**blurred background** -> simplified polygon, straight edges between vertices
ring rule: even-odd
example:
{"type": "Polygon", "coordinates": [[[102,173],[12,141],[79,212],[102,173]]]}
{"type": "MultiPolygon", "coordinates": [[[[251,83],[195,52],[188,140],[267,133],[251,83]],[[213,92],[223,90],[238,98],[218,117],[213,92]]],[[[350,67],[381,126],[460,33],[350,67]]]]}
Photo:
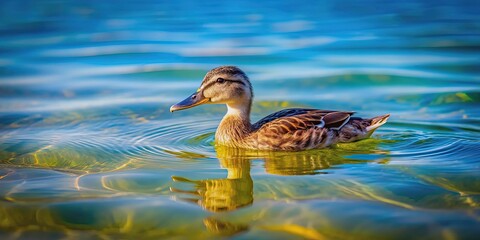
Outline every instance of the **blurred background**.
{"type": "Polygon", "coordinates": [[[238,236],[248,238],[310,238],[404,239],[409,237],[439,239],[471,238],[478,235],[480,191],[479,133],[480,129],[480,6],[479,0],[395,1],[292,1],[204,1],[182,0],[171,1],[143,0],[132,1],[2,0],[0,4],[0,198],[0,235],[9,238],[54,237],[133,238],[238,236]],[[213,149],[214,132],[225,111],[225,106],[204,106],[171,114],[168,108],[197,89],[206,72],[219,65],[237,65],[250,76],[255,94],[252,121],[289,106],[354,111],[364,118],[389,113],[393,116],[370,140],[308,153],[262,154],[213,149]]]}
{"type": "Polygon", "coordinates": [[[307,100],[328,108],[320,99],[350,102],[354,99],[376,97],[380,94],[450,91],[462,90],[478,83],[479,5],[476,1],[307,1],[300,3],[296,1],[242,1],[234,2],[208,1],[201,3],[194,1],[65,1],[53,0],[31,1],[5,1],[1,3],[0,38],[1,114],[10,113],[48,112],[143,103],[164,107],[180,99],[188,92],[197,87],[205,72],[218,65],[238,65],[250,74],[258,93],[256,99],[307,100]],[[317,78],[329,79],[330,84],[320,89],[311,87],[317,78]],[[353,95],[349,90],[362,85],[369,87],[353,95]],[[396,85],[391,88],[373,88],[381,85],[396,85]],[[300,87],[299,91],[290,91],[293,86],[300,87]]]}

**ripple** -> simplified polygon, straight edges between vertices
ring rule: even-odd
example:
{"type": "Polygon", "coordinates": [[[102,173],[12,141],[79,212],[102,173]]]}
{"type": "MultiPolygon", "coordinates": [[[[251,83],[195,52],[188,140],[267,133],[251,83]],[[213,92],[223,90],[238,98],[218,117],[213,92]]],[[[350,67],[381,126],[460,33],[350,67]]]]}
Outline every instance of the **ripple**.
{"type": "MultiPolygon", "coordinates": [[[[168,120],[152,121],[136,124],[117,120],[109,124],[104,121],[93,122],[86,124],[72,125],[68,124],[55,130],[49,129],[42,131],[41,135],[37,134],[39,129],[34,128],[19,135],[10,135],[8,142],[10,151],[21,154],[12,160],[2,160],[14,165],[24,165],[47,168],[78,170],[91,172],[108,171],[121,168],[147,164],[155,166],[160,159],[163,163],[174,162],[178,166],[184,164],[192,164],[187,162],[179,162],[179,159],[193,159],[210,158],[215,155],[213,146],[214,132],[217,125],[217,121],[194,118],[179,118],[174,121],[168,120]],[[20,139],[28,139],[32,144],[25,149],[25,140],[20,139]],[[30,135],[33,130],[35,138],[25,136],[30,135]]],[[[5,157],[12,155],[4,153],[5,157]]]]}
{"type": "Polygon", "coordinates": [[[123,45],[101,46],[97,46],[78,48],[69,49],[49,50],[42,54],[43,56],[47,57],[62,58],[66,57],[70,58],[89,57],[93,57],[115,55],[146,54],[159,53],[167,53],[187,57],[202,57],[225,56],[247,56],[266,55],[271,54],[271,49],[264,47],[230,47],[226,46],[220,47],[218,45],[198,47],[191,47],[179,46],[175,47],[167,46],[162,46],[158,44],[137,44],[133,45],[123,45]]]}
{"type": "Polygon", "coordinates": [[[141,130],[142,132],[132,139],[132,146],[134,146],[134,150],[129,152],[132,154],[145,153],[151,155],[164,155],[165,153],[177,155],[182,153],[189,152],[206,155],[211,155],[213,148],[212,146],[215,128],[219,122],[216,121],[201,119],[175,119],[179,123],[174,124],[172,121],[151,124],[146,128],[141,130]]]}
{"type": "Polygon", "coordinates": [[[415,65],[438,64],[455,64],[459,62],[465,63],[466,62],[477,62],[480,60],[478,56],[470,55],[463,56],[461,57],[453,55],[443,54],[419,54],[414,52],[410,52],[407,54],[378,54],[350,55],[352,54],[322,56],[321,60],[336,64],[342,64],[346,65],[351,64],[357,64],[377,66],[387,66],[387,65],[396,67],[404,65],[415,65]]]}
{"type": "Polygon", "coordinates": [[[385,135],[386,138],[395,139],[395,143],[389,146],[389,156],[395,159],[396,163],[411,165],[429,165],[437,167],[444,167],[454,169],[453,171],[461,172],[470,171],[480,162],[477,157],[478,153],[478,140],[465,136],[459,136],[443,134],[430,133],[419,131],[415,132],[385,135]]]}

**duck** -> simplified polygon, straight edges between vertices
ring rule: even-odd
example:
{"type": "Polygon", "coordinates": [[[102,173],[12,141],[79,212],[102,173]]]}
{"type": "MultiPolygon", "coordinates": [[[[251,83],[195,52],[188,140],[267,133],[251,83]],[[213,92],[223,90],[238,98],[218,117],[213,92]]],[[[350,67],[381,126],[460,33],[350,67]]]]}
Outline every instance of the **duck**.
{"type": "Polygon", "coordinates": [[[271,114],[253,123],[249,120],[254,95],[252,85],[246,73],[237,66],[219,66],[206,73],[200,86],[196,91],[185,99],[171,106],[170,112],[182,110],[205,104],[223,104],[227,106],[227,111],[220,123],[215,133],[215,144],[230,147],[256,150],[279,151],[299,151],[325,148],[338,143],[347,143],[369,138],[376,129],[385,124],[391,114],[389,114],[368,118],[353,117],[354,111],[345,111],[325,110],[306,108],[289,108],[271,114]]]}

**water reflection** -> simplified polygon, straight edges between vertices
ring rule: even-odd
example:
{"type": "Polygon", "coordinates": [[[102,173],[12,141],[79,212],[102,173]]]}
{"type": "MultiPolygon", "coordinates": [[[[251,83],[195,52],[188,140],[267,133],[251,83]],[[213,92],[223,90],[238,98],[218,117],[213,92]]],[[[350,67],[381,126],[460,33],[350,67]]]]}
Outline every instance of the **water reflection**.
{"type": "MultiPolygon", "coordinates": [[[[277,175],[302,175],[325,174],[324,170],[332,167],[336,165],[365,163],[366,162],[347,158],[345,156],[346,151],[340,151],[328,149],[298,152],[279,152],[257,151],[219,146],[215,148],[221,168],[227,169],[227,178],[195,180],[179,176],[171,176],[174,182],[185,184],[193,189],[188,190],[171,187],[170,191],[180,195],[179,199],[183,201],[194,203],[207,210],[214,213],[232,211],[252,205],[254,200],[254,182],[251,175],[252,160],[264,160],[264,168],[267,173],[277,175]]],[[[214,215],[204,219],[203,222],[207,230],[215,235],[230,236],[244,232],[250,229],[248,225],[231,222],[227,219],[218,218],[214,215]]],[[[370,152],[375,152],[378,142],[374,141],[367,141],[369,146],[374,148],[363,149],[363,153],[370,152]]],[[[282,226],[277,228],[267,229],[271,231],[289,232],[289,227],[282,226]]],[[[361,151],[363,147],[359,147],[355,151],[361,151]]],[[[360,144],[357,146],[365,146],[365,144],[360,144]]],[[[347,143],[344,147],[349,148],[347,143]]]]}
{"type": "MultiPolygon", "coordinates": [[[[327,174],[324,170],[336,165],[365,163],[365,161],[353,159],[345,157],[346,152],[329,149],[297,152],[279,152],[257,151],[220,146],[216,146],[217,157],[221,167],[227,170],[227,178],[195,180],[180,176],[171,176],[174,182],[184,183],[193,187],[193,190],[186,190],[172,187],[171,191],[182,195],[181,200],[192,202],[211,212],[217,212],[230,211],[247,206],[252,204],[254,199],[253,192],[254,183],[250,173],[252,160],[263,160],[265,171],[270,174],[279,175],[302,175],[327,174]]],[[[379,143],[371,140],[370,147],[375,146],[379,143]]],[[[375,148],[368,150],[368,152],[375,151],[375,148]]]]}
{"type": "MultiPolygon", "coordinates": [[[[263,152],[221,147],[215,149],[220,166],[228,171],[226,177],[212,179],[203,177],[219,174],[204,169],[216,169],[210,158],[201,160],[196,153],[182,154],[181,161],[198,160],[204,166],[203,173],[195,173],[195,169],[188,169],[190,179],[182,177],[185,172],[159,168],[157,163],[146,165],[144,169],[126,168],[109,172],[105,171],[83,175],[76,183],[82,187],[74,187],[73,180],[80,177],[75,173],[67,174],[46,169],[28,170],[3,169],[0,173],[0,181],[15,190],[11,193],[1,193],[9,198],[0,205],[0,213],[6,220],[2,223],[3,227],[31,225],[60,230],[68,234],[79,229],[93,229],[98,236],[128,230],[134,237],[147,230],[152,237],[166,236],[165,231],[177,230],[179,235],[183,226],[190,228],[192,223],[197,234],[207,229],[208,234],[227,236],[263,231],[293,234],[310,238],[315,238],[322,235],[335,236],[333,232],[347,236],[348,230],[331,222],[339,212],[324,216],[316,211],[320,209],[328,213],[329,208],[321,205],[333,199],[350,199],[364,205],[375,203],[391,208],[401,214],[421,212],[422,208],[434,208],[438,209],[455,208],[473,209],[478,207],[478,199],[472,191],[470,196],[457,196],[451,192],[428,186],[420,181],[393,180],[394,176],[390,177],[391,182],[378,184],[371,171],[344,179],[338,170],[361,168],[368,165],[382,165],[389,163],[388,152],[378,145],[387,141],[371,139],[352,144],[343,144],[331,149],[300,152],[263,152]],[[270,214],[263,221],[257,220],[257,212],[263,211],[265,206],[270,214]],[[54,182],[59,184],[50,184],[50,192],[37,186],[46,182],[54,182]],[[284,221],[295,221],[299,216],[309,221],[286,225],[284,221]],[[290,212],[287,203],[294,205],[305,212],[290,212]],[[173,215],[182,216],[168,225],[163,222],[173,215]],[[167,197],[173,192],[181,201],[172,201],[167,197]],[[78,214],[92,221],[87,223],[75,218],[78,214]],[[53,180],[44,177],[51,176],[55,173],[59,176],[53,180]],[[174,184],[169,178],[170,174],[174,174],[174,184]],[[193,219],[187,212],[196,212],[193,219]],[[263,224],[258,225],[249,221],[258,221],[263,224]],[[196,204],[180,204],[186,201],[196,204]],[[330,230],[322,233],[322,227],[330,230]],[[28,180],[17,185],[23,178],[28,180]],[[260,174],[259,170],[269,174],[260,174]],[[318,223],[322,217],[324,222],[318,223]]],[[[451,181],[439,179],[423,179],[431,184],[441,186],[453,186],[451,181]]],[[[422,178],[425,173],[403,170],[414,178],[422,178]]],[[[28,236],[28,228],[18,227],[21,236],[28,236]]],[[[374,230],[379,222],[371,220],[369,228],[374,230]]],[[[52,161],[61,159],[52,154],[52,161]]],[[[390,168],[396,168],[395,164],[386,164],[390,168]]],[[[468,183],[466,179],[455,184],[468,183]]],[[[50,152],[45,152],[44,159],[48,157],[50,152]]],[[[475,211],[471,209],[470,214],[475,215],[475,211]]],[[[387,173],[380,176],[386,178],[387,173]]]]}
{"type": "Polygon", "coordinates": [[[249,229],[248,225],[231,223],[231,222],[218,219],[214,217],[208,217],[203,220],[203,222],[208,231],[214,234],[219,235],[230,236],[243,232],[247,231],[249,229]]]}
{"type": "Polygon", "coordinates": [[[249,156],[242,149],[231,149],[217,148],[217,154],[221,167],[227,169],[227,177],[224,179],[191,180],[183,177],[173,176],[173,181],[193,184],[195,190],[191,191],[186,191],[174,188],[171,188],[172,192],[185,193],[194,198],[180,198],[184,200],[195,202],[203,208],[213,212],[229,211],[253,204],[253,181],[250,172],[251,165],[249,156]]]}
{"type": "Polygon", "coordinates": [[[329,172],[322,171],[335,165],[346,164],[355,164],[362,163],[362,161],[354,160],[343,157],[340,153],[328,149],[326,150],[293,153],[287,154],[279,152],[272,152],[263,157],[265,164],[266,173],[278,175],[303,175],[326,174],[329,172]]]}

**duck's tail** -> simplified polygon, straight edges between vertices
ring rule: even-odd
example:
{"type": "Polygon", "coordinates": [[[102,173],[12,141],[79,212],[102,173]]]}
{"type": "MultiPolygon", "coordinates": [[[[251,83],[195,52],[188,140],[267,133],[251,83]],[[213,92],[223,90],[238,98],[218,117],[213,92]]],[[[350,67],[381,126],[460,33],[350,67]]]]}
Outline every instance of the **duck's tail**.
{"type": "Polygon", "coordinates": [[[366,130],[369,134],[370,135],[379,127],[386,123],[388,119],[390,116],[390,114],[386,114],[384,115],[375,117],[370,119],[370,125],[366,127],[366,130]]]}
{"type": "Polygon", "coordinates": [[[386,123],[391,114],[386,114],[384,115],[375,117],[370,119],[354,118],[352,117],[348,123],[339,131],[339,135],[338,142],[351,142],[367,138],[371,136],[375,130],[381,126],[386,123]]]}

